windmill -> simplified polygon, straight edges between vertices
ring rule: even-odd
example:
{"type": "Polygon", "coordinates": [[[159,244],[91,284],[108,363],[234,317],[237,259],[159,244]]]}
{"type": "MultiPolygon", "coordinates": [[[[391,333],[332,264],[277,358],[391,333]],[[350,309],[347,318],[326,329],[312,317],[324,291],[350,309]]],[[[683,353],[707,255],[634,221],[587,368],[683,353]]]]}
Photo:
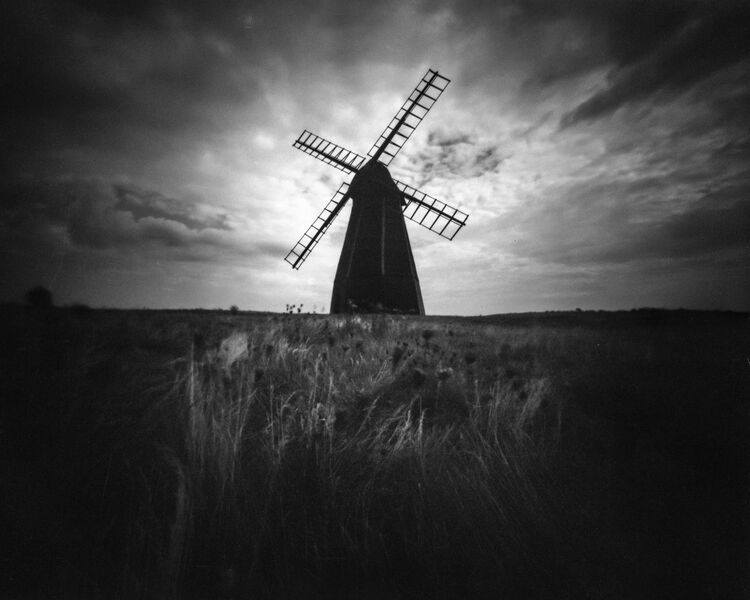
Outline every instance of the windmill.
{"type": "Polygon", "coordinates": [[[404,216],[449,240],[465,225],[468,215],[406,184],[392,178],[387,167],[451,81],[434,70],[428,70],[367,154],[368,159],[305,130],[292,145],[353,177],[341,185],[318,216],[284,259],[295,269],[299,269],[349,199],[354,201],[335,278],[331,303],[331,314],[356,310],[425,314],[420,286],[405,224],[404,216]]]}

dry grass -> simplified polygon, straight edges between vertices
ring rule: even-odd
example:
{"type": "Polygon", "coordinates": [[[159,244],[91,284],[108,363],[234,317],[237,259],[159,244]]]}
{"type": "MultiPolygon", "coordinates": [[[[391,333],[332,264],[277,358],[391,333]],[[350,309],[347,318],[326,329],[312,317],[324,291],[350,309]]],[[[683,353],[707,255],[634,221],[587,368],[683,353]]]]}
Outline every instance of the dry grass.
{"type": "Polygon", "coordinates": [[[5,321],[3,366],[16,376],[3,382],[6,474],[15,486],[5,497],[11,510],[5,524],[21,550],[3,559],[14,567],[6,594],[91,596],[228,598],[287,597],[440,598],[491,597],[663,597],[698,590],[707,597],[725,597],[742,587],[742,503],[746,498],[746,370],[747,318],[741,315],[673,314],[521,316],[479,320],[369,316],[331,317],[164,313],[16,313],[5,321]]]}

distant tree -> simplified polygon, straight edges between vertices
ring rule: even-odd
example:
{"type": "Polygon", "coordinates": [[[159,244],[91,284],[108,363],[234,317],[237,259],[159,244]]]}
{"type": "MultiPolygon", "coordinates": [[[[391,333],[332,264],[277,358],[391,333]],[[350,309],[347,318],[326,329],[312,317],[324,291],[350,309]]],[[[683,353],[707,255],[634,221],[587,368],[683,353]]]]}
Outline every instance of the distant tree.
{"type": "Polygon", "coordinates": [[[236,305],[232,305],[229,310],[231,314],[238,314],[239,312],[239,307],[236,305]]]}
{"type": "Polygon", "coordinates": [[[52,293],[47,289],[42,286],[36,286],[36,287],[29,289],[25,294],[24,298],[26,303],[30,306],[37,308],[48,308],[53,306],[52,293]]]}

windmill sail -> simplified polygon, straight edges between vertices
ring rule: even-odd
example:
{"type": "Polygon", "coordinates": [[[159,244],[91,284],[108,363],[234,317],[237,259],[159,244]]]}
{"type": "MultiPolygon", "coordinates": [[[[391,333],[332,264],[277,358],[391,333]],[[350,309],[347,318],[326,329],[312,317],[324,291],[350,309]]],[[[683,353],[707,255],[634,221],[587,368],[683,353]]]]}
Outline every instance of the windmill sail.
{"type": "Polygon", "coordinates": [[[385,129],[368,153],[368,156],[388,166],[392,160],[434,104],[451,81],[430,68],[385,129]]]}
{"type": "Polygon", "coordinates": [[[404,195],[405,204],[403,208],[404,216],[409,219],[447,239],[452,240],[465,223],[469,215],[414,188],[395,179],[396,185],[404,195]]]}
{"type": "Polygon", "coordinates": [[[294,147],[321,160],[326,163],[348,173],[356,173],[365,161],[365,158],[352,151],[346,149],[310,132],[305,130],[293,144],[294,147]]]}
{"type": "Polygon", "coordinates": [[[348,199],[347,193],[350,183],[346,182],[341,185],[327,204],[311,225],[287,255],[285,259],[294,269],[298,269],[314,248],[340,211],[348,199]]]}

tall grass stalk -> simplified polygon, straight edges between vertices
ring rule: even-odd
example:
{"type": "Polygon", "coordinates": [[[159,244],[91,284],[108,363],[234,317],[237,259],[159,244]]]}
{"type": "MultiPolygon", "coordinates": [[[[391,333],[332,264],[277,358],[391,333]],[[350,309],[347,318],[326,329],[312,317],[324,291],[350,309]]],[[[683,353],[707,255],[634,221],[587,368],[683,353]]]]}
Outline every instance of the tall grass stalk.
{"type": "Polygon", "coordinates": [[[326,317],[101,313],[95,317],[32,314],[4,323],[3,368],[17,374],[18,383],[0,380],[3,472],[12,484],[2,494],[8,508],[1,524],[20,548],[13,556],[31,557],[0,585],[0,595],[23,597],[12,581],[24,581],[42,597],[52,597],[72,581],[79,597],[198,598],[422,597],[437,598],[685,597],[693,589],[709,597],[734,597],[743,584],[738,578],[711,579],[718,570],[739,573],[741,483],[748,472],[736,449],[746,449],[746,363],[735,321],[714,318],[689,328],[682,319],[656,332],[632,314],[570,326],[564,320],[530,328],[525,316],[479,321],[376,316],[326,317]],[[36,564],[54,565],[43,580],[24,565],[36,564]],[[36,509],[17,490],[35,489],[36,509]],[[717,500],[716,489],[731,491],[717,500]]]}
{"type": "MultiPolygon", "coordinates": [[[[197,356],[192,345],[184,381],[185,471],[191,484],[178,488],[196,497],[179,505],[194,510],[192,539],[209,539],[212,543],[192,550],[192,562],[234,565],[244,574],[237,586],[266,593],[291,593],[288,576],[303,574],[304,585],[325,587],[324,582],[361,581],[376,586],[434,580],[436,593],[447,580],[439,566],[455,543],[484,546],[484,559],[500,572],[513,569],[513,547],[525,538],[514,514],[538,510],[533,519],[548,519],[533,486],[537,465],[551,449],[528,432],[542,411],[549,388],[541,378],[516,391],[502,382],[481,381],[470,368],[465,382],[445,378],[427,356],[427,339],[419,352],[393,367],[388,345],[412,332],[396,323],[392,332],[378,322],[379,339],[371,336],[371,322],[356,317],[348,320],[289,321],[273,328],[233,333],[223,341],[242,339],[244,346],[227,365],[225,354],[212,352],[197,356]],[[462,526],[475,532],[463,542],[462,526]]],[[[477,590],[497,585],[493,581],[477,581],[477,590]]]]}

